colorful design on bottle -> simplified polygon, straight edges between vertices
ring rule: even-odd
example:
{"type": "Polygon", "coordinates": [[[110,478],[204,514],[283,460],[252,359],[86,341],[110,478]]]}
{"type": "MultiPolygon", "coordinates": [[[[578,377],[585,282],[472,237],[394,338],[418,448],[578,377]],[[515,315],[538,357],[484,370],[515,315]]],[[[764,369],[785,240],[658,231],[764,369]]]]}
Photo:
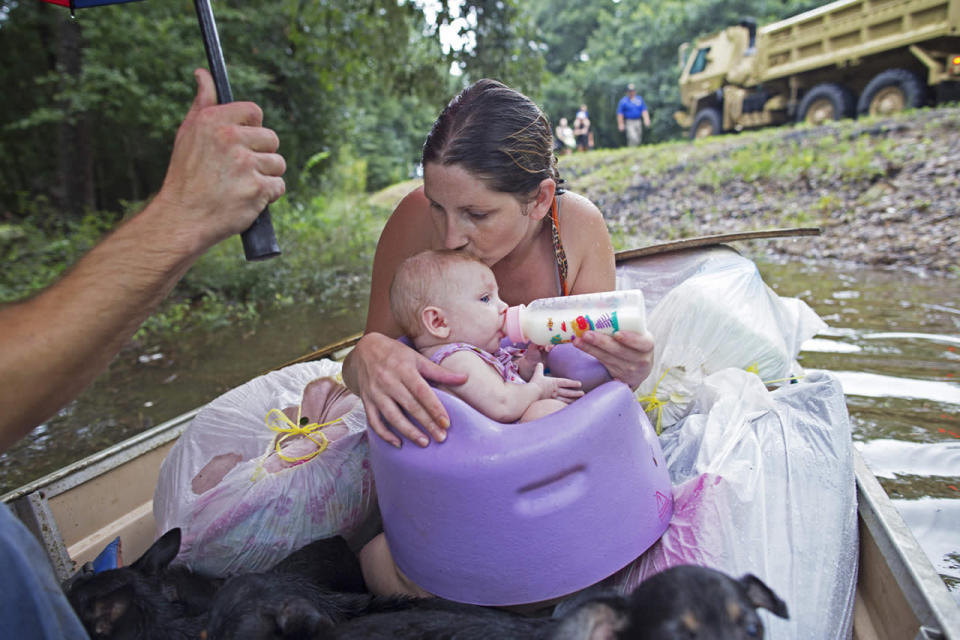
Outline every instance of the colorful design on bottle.
{"type": "MultiPolygon", "coordinates": [[[[595,321],[589,314],[582,314],[569,321],[569,332],[567,321],[560,321],[560,331],[551,336],[550,343],[555,345],[572,341],[576,337],[580,337],[588,331],[599,329],[609,329],[612,334],[619,330],[619,324],[617,319],[618,311],[602,312],[595,321]]],[[[548,331],[552,331],[554,324],[552,318],[548,318],[546,324],[548,331]]]]}

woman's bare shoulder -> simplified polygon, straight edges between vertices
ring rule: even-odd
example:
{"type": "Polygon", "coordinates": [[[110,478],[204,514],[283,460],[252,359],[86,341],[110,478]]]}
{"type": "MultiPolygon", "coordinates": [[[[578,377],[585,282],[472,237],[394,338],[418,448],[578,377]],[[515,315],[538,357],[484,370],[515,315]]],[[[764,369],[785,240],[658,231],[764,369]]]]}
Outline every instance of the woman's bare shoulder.
{"type": "Polygon", "coordinates": [[[580,243],[591,244],[598,238],[605,237],[609,240],[609,233],[602,213],[592,201],[581,195],[570,191],[563,193],[558,211],[560,220],[560,227],[561,239],[565,247],[569,241],[573,246],[580,243]]]}
{"type": "Polygon", "coordinates": [[[615,280],[614,253],[611,239],[603,215],[594,203],[582,195],[567,191],[562,197],[561,204],[559,209],[561,242],[567,255],[569,268],[568,285],[572,293],[578,293],[612,289],[615,280]]]}

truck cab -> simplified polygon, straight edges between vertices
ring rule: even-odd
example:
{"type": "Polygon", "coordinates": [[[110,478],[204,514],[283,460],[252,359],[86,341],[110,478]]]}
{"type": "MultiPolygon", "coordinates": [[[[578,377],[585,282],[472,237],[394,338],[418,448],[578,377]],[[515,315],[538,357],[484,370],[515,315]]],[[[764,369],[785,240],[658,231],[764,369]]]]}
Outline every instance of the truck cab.
{"type": "MultiPolygon", "coordinates": [[[[682,103],[687,110],[674,113],[674,117],[680,126],[691,130],[691,138],[701,138],[734,128],[737,124],[733,116],[725,106],[733,97],[727,88],[746,86],[756,75],[756,22],[746,17],[740,23],[698,40],[689,55],[684,55],[691,45],[684,43],[681,47],[682,69],[679,83],[682,103]]],[[[739,95],[741,104],[745,95],[739,95]]]]}

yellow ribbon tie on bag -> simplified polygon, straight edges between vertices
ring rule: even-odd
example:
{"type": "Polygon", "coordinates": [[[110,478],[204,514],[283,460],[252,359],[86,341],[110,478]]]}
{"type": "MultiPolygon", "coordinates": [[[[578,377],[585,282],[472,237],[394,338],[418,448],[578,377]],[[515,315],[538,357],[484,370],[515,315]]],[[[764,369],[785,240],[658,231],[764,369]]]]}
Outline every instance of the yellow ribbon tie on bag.
{"type": "Polygon", "coordinates": [[[325,427],[334,424],[343,418],[338,418],[322,424],[312,423],[301,425],[301,407],[298,407],[298,419],[296,424],[292,421],[279,409],[270,409],[265,418],[266,426],[272,431],[285,434],[276,440],[275,449],[278,457],[287,462],[297,462],[309,460],[323,452],[329,444],[329,438],[320,430],[325,427]],[[281,450],[283,442],[292,437],[301,435],[309,439],[317,445],[317,450],[303,456],[295,457],[289,457],[284,455],[281,450]],[[321,440],[316,440],[315,435],[319,436],[321,440]]]}
{"type": "Polygon", "coordinates": [[[659,385],[670,370],[668,367],[663,373],[649,394],[636,399],[642,404],[647,403],[643,410],[648,412],[652,410],[657,410],[657,415],[655,425],[656,434],[659,436],[662,430],[662,413],[667,401],[657,398],[657,390],[659,385]]]}

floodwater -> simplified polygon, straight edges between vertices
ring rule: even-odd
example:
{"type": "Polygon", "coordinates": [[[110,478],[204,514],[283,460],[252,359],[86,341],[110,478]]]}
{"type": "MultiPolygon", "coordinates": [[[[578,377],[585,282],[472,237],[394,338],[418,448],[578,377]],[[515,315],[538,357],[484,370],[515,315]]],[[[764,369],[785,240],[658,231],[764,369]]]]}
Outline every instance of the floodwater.
{"type": "MultiPolygon", "coordinates": [[[[760,263],[764,278],[780,295],[803,298],[831,327],[804,345],[801,362],[806,369],[827,369],[839,377],[847,394],[855,444],[890,496],[956,599],[960,600],[960,278],[928,275],[899,269],[760,263]]],[[[151,345],[123,354],[81,397],[0,458],[0,494],[201,405],[262,372],[361,329],[366,301],[352,297],[343,300],[337,310],[297,307],[260,320],[257,325],[229,326],[216,331],[181,335],[176,343],[151,345]]]]}
{"type": "Polygon", "coordinates": [[[803,345],[801,364],[806,368],[831,370],[840,380],[847,398],[855,444],[956,599],[960,604],[960,278],[924,275],[911,271],[817,266],[792,263],[783,265],[760,264],[764,279],[781,295],[803,298],[831,327],[803,345]]]}

